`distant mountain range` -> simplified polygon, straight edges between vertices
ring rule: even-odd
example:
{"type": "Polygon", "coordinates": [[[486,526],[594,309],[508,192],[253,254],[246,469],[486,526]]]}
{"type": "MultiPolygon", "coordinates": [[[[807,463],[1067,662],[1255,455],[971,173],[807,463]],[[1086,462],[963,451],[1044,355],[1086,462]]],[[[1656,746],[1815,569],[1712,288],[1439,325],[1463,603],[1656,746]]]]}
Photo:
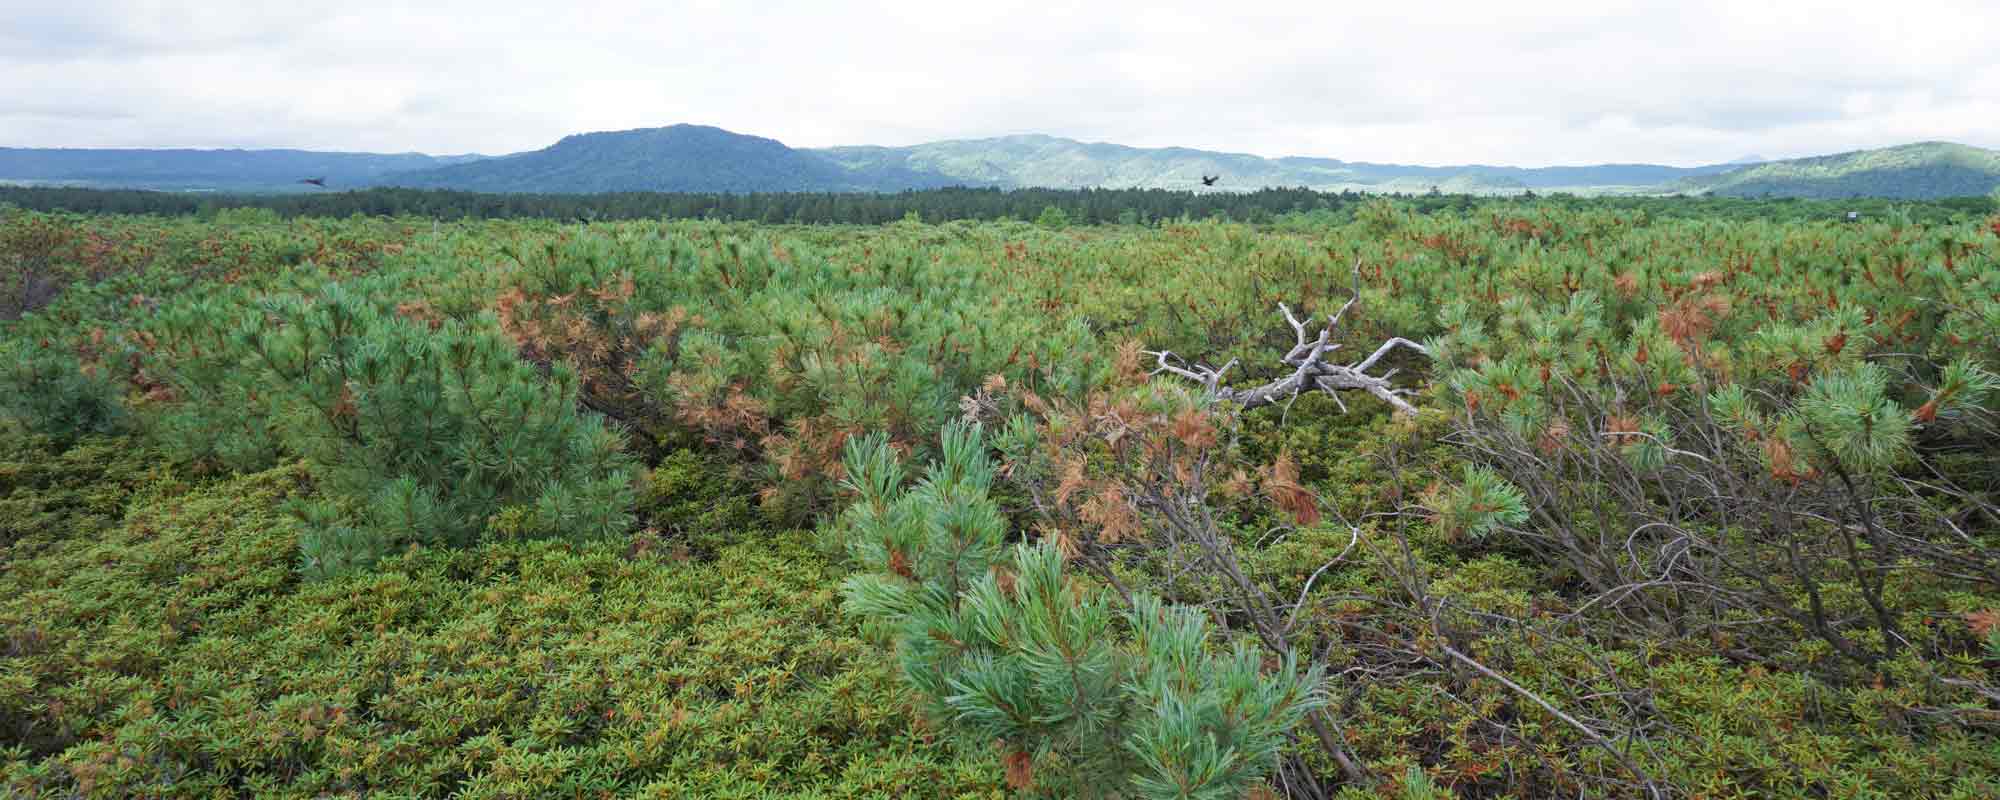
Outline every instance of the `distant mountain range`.
{"type": "Polygon", "coordinates": [[[1244,191],[1267,187],[1306,187],[1327,191],[1512,194],[1530,191],[1634,194],[1709,193],[1736,196],[1846,197],[1858,195],[1912,198],[1986,194],[2000,184],[2000,152],[1937,142],[1774,162],[1751,155],[1726,164],[1684,168],[1640,163],[1528,168],[1484,165],[1416,166],[1302,157],[1276,158],[1182,148],[1141,148],[1036,135],[943,141],[902,147],[791,148],[775,140],[695,124],[571,135],[542,150],[502,156],[340,153],[285,150],[0,149],[0,182],[201,191],[321,191],[298,180],[325,176],[329,189],[396,186],[491,192],[877,192],[955,186],[1067,188],[1150,188],[1203,191],[1244,191]],[[1202,187],[1202,175],[1222,176],[1216,187],[1202,187]]]}
{"type": "Polygon", "coordinates": [[[1328,191],[1423,192],[1513,193],[1534,189],[1637,189],[1727,171],[1730,165],[1688,168],[1635,164],[1532,168],[1475,165],[1436,167],[1382,164],[1301,157],[1271,159],[1252,155],[1179,148],[1140,148],[1104,143],[1088,143],[1042,135],[1021,135],[996,138],[946,141],[903,147],[839,147],[811,150],[859,174],[897,168],[948,177],[960,183],[1008,187],[1200,189],[1202,175],[1222,176],[1216,189],[1244,190],[1268,187],[1306,187],[1328,191]]]}
{"type": "Polygon", "coordinates": [[[1688,192],[1750,197],[1763,195],[1828,199],[1862,196],[1907,199],[1983,195],[2000,186],[2000,151],[1944,142],[1925,142],[1886,148],[1762,163],[1713,175],[1684,179],[1675,187],[1688,192]]]}
{"type": "Polygon", "coordinates": [[[37,149],[0,147],[0,183],[52,184],[112,188],[133,188],[178,191],[229,191],[262,192],[316,189],[296,182],[307,177],[325,178],[329,186],[349,187],[376,184],[392,175],[484,158],[480,156],[434,156],[415,153],[389,154],[310,151],[286,149],[256,150],[137,149],[37,149]]]}

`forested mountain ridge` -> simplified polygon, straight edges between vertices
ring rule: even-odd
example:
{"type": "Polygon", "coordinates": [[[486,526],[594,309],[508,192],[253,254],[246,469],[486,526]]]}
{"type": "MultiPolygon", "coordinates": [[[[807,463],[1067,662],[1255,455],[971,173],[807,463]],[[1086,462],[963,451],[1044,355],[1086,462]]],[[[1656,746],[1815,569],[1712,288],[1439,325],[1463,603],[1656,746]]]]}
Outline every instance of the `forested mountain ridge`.
{"type": "Polygon", "coordinates": [[[1702,194],[1828,198],[1867,196],[1910,199],[1984,195],[2000,185],[2000,153],[1966,145],[1934,142],[1800,159],[1680,167],[1637,163],[1536,167],[1480,165],[1432,166],[1375,163],[1311,157],[1276,158],[1178,147],[1144,148],[1034,134],[940,141],[906,146],[791,147],[779,141],[696,124],[576,134],[543,149],[497,157],[259,151],[0,149],[0,182],[189,191],[318,191],[298,181],[323,175],[332,189],[389,186],[501,193],[701,192],[713,193],[888,192],[956,186],[1014,189],[1158,189],[1240,193],[1267,188],[1306,188],[1324,192],[1509,194],[1563,192],[1582,194],[1702,194]]]}
{"type": "Polygon", "coordinates": [[[1323,191],[1425,192],[1434,187],[1445,192],[1503,194],[1535,189],[1635,189],[1734,169],[1728,164],[1688,168],[1641,164],[1617,164],[1531,168],[1481,165],[1429,166],[1371,163],[1307,157],[1266,158],[1250,154],[1218,152],[1179,147],[1142,148],[1031,134],[990,138],[942,141],[905,147],[836,147],[817,150],[843,165],[860,170],[900,167],[943,174],[972,183],[1013,187],[1202,189],[1202,176],[1222,176],[1216,190],[1245,190],[1275,186],[1312,188],[1323,191]]]}
{"type": "Polygon", "coordinates": [[[1982,195],[2000,187],[2000,152],[1948,142],[1924,142],[1894,147],[1764,163],[1716,175],[1684,180],[1681,185],[1688,190],[1741,197],[1772,196],[1828,199],[1860,196],[1906,198],[1982,195]]]}
{"type": "Polygon", "coordinates": [[[569,135],[548,148],[479,162],[454,165],[387,177],[383,182],[399,186],[497,192],[579,193],[621,191],[691,192],[880,191],[938,187],[964,182],[895,166],[864,170],[844,168],[810,151],[793,149],[774,139],[739,134],[710,126],[675,125],[667,127],[569,135]]]}

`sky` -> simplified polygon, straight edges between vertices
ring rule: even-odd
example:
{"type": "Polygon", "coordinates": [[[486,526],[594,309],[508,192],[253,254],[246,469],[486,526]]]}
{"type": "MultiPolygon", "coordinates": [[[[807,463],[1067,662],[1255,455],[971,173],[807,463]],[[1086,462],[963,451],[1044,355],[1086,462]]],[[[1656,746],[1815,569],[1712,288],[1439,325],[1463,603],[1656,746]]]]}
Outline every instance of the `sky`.
{"type": "Polygon", "coordinates": [[[1125,144],[1420,164],[1717,163],[1752,154],[1776,159],[1938,139],[2000,149],[2000,1],[1723,0],[1547,2],[1037,2],[609,2],[223,0],[0,0],[0,147],[225,147],[494,154],[542,148],[569,133],[697,122],[777,139],[793,146],[893,145],[1030,132],[1125,144]]]}

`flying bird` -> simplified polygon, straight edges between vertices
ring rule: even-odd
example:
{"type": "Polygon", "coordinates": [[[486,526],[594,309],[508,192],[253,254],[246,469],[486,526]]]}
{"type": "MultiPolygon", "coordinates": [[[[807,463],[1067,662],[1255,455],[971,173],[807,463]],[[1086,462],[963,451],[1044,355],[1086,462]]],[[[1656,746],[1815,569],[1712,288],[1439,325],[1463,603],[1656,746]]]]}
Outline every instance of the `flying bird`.
{"type": "Polygon", "coordinates": [[[1209,176],[1205,174],[1201,176],[1202,185],[1207,186],[1213,186],[1220,177],[1219,175],[1215,176],[1209,176]]]}
{"type": "Polygon", "coordinates": [[[326,179],[323,175],[322,177],[310,177],[299,180],[297,183],[314,185],[322,188],[326,187],[326,179]]]}

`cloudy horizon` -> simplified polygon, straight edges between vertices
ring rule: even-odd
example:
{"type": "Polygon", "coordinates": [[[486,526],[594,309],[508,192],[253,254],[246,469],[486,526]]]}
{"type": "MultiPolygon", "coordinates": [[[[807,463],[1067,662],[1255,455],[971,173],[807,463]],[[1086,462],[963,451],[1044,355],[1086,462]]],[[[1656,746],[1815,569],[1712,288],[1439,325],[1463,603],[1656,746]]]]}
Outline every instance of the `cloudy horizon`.
{"type": "Polygon", "coordinates": [[[777,139],[793,146],[889,145],[1031,133],[1121,144],[1413,164],[1719,163],[1754,154],[1775,160],[1936,139],[2000,149],[2000,53],[1989,42],[2000,29],[2000,5],[1958,0],[1905,4],[1893,14],[1860,2],[1541,3],[1533,14],[1491,3],[1440,3],[1331,11],[1099,3],[1085,10],[991,1],[966,10],[929,4],[681,3],[665,11],[643,2],[582,2],[563,8],[454,0],[418,8],[385,0],[291,4],[207,3],[192,9],[153,0],[108,0],[86,6],[5,8],[11,21],[0,33],[0,147],[291,147],[320,150],[497,154],[539,149],[570,133],[694,123],[777,139]]]}

